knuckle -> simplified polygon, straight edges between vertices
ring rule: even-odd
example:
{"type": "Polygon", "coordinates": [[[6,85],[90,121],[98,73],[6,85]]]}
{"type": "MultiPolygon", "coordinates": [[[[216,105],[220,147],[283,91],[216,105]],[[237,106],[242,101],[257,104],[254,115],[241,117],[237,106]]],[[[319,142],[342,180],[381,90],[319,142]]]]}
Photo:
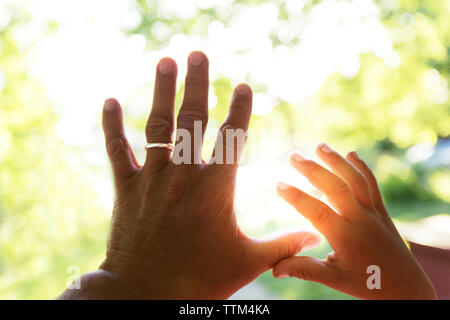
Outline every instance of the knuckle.
{"type": "Polygon", "coordinates": [[[308,172],[312,175],[316,175],[320,170],[320,166],[312,160],[303,160],[303,165],[308,172]]]}
{"type": "Polygon", "coordinates": [[[282,249],[283,250],[283,257],[285,258],[293,256],[296,254],[299,248],[298,244],[293,240],[289,240],[288,242],[287,240],[287,245],[284,245],[282,249]]]}
{"type": "Polygon", "coordinates": [[[183,195],[186,190],[186,182],[181,175],[174,174],[167,180],[161,185],[162,176],[155,176],[147,182],[146,187],[146,192],[144,193],[146,197],[150,196],[154,193],[155,189],[159,188],[164,190],[164,193],[159,200],[160,203],[167,205],[172,205],[182,200],[183,195]]]}
{"type": "Polygon", "coordinates": [[[349,189],[347,185],[343,182],[339,180],[335,182],[332,187],[332,192],[339,196],[347,194],[349,191],[349,189]]]}
{"type": "Polygon", "coordinates": [[[231,106],[231,112],[237,114],[243,114],[245,115],[250,113],[252,108],[252,106],[251,101],[249,96],[241,95],[236,96],[238,97],[233,97],[232,103],[231,106]]]}
{"type": "Polygon", "coordinates": [[[294,203],[295,209],[296,207],[298,211],[301,211],[302,205],[305,199],[304,198],[303,194],[299,192],[296,192],[291,195],[291,196],[294,202],[293,205],[294,203]]]}
{"type": "Polygon", "coordinates": [[[304,170],[310,178],[317,180],[320,180],[323,175],[323,168],[315,162],[312,160],[304,160],[304,165],[303,163],[304,169],[304,170]]]}
{"type": "MultiPolygon", "coordinates": [[[[194,122],[199,121],[201,122],[203,129],[206,125],[207,117],[207,112],[198,110],[187,110],[183,111],[180,111],[180,112],[177,118],[177,123],[178,127],[184,128],[187,129],[193,129],[194,127],[194,122]]],[[[198,107],[197,107],[196,109],[202,109],[198,107]]]]}
{"type": "MultiPolygon", "coordinates": [[[[284,259],[294,256],[297,252],[298,246],[297,247],[293,240],[287,240],[289,241],[285,241],[277,243],[274,249],[276,260],[272,261],[274,265],[275,264],[284,259]]],[[[269,266],[273,268],[273,265],[269,266]]]]}
{"type": "MultiPolygon", "coordinates": [[[[295,276],[300,279],[305,280],[307,281],[312,279],[312,275],[309,269],[310,268],[299,267],[301,268],[296,268],[295,272],[294,273],[295,276]]],[[[299,257],[299,259],[304,260],[304,257],[299,257]]]]}
{"type": "Polygon", "coordinates": [[[328,156],[327,163],[328,161],[331,166],[340,166],[338,165],[342,164],[343,159],[341,158],[339,154],[338,154],[334,151],[328,154],[328,156]]]}
{"type": "Polygon", "coordinates": [[[227,133],[226,132],[226,130],[235,130],[235,131],[239,129],[239,127],[232,122],[233,121],[228,120],[222,124],[219,128],[219,131],[223,134],[227,133]]]}
{"type": "Polygon", "coordinates": [[[364,161],[360,160],[358,160],[361,166],[361,172],[366,176],[368,180],[375,180],[374,182],[376,182],[375,177],[374,177],[373,173],[369,167],[364,161]]]}
{"type": "Polygon", "coordinates": [[[331,213],[328,207],[324,204],[323,204],[319,206],[318,207],[316,211],[316,220],[322,222],[322,223],[330,219],[331,213]]]}
{"type": "Polygon", "coordinates": [[[367,181],[365,177],[361,174],[358,172],[354,178],[354,182],[355,184],[358,188],[367,189],[367,181]]]}
{"type": "Polygon", "coordinates": [[[146,131],[148,138],[148,140],[153,139],[162,139],[160,138],[168,139],[172,136],[173,126],[171,122],[167,119],[163,117],[156,117],[158,118],[149,119],[146,126],[146,131]]]}
{"type": "Polygon", "coordinates": [[[122,138],[118,138],[110,141],[106,143],[106,147],[107,153],[111,160],[115,160],[116,159],[122,155],[124,150],[125,150],[125,144],[122,138]]]}
{"type": "Polygon", "coordinates": [[[302,280],[309,281],[311,279],[311,275],[309,271],[310,270],[302,269],[301,269],[296,271],[296,277],[302,280]]]}

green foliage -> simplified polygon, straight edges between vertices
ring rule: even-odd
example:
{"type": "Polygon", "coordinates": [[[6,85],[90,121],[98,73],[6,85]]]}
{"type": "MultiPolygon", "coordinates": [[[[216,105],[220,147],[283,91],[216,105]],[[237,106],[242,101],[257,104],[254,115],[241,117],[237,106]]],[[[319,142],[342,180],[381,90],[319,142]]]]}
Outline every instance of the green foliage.
{"type": "Polygon", "coordinates": [[[77,265],[83,273],[98,266],[104,253],[108,217],[97,202],[94,192],[84,178],[88,173],[77,160],[76,154],[65,149],[61,141],[54,136],[56,117],[44,91],[27,75],[23,65],[23,55],[18,49],[12,34],[14,27],[13,23],[8,29],[0,33],[0,42],[2,46],[0,53],[0,65],[6,79],[5,87],[0,92],[0,263],[0,299],[50,299],[56,297],[66,285],[66,280],[70,274],[66,274],[67,266],[77,265]]]}

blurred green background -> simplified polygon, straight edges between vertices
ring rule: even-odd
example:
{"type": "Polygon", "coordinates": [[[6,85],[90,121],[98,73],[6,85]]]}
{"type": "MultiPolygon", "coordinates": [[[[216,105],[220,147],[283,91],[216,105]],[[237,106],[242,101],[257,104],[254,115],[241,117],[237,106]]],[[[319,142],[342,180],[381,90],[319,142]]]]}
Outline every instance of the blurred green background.
{"type": "MultiPolygon", "coordinates": [[[[166,55],[173,56],[179,65],[178,107],[182,96],[186,57],[192,49],[204,50],[210,58],[212,88],[210,94],[210,131],[206,140],[205,158],[212,148],[216,130],[226,114],[233,86],[240,82],[248,82],[255,92],[254,109],[246,156],[238,177],[236,208],[241,227],[251,236],[261,236],[276,230],[293,227],[312,229],[308,222],[275,196],[274,185],[278,179],[291,179],[305,189],[311,188],[288,168],[287,156],[295,147],[313,158],[313,147],[323,140],[341,152],[356,150],[367,160],[379,180],[387,206],[396,223],[415,221],[430,216],[450,213],[450,106],[448,85],[450,70],[450,0],[364,0],[350,1],[286,0],[264,1],[202,0],[44,1],[6,0],[0,3],[0,299],[46,299],[55,297],[64,290],[75,269],[83,273],[98,267],[104,256],[113,197],[110,173],[103,146],[100,115],[103,100],[111,96],[118,98],[124,108],[128,135],[140,160],[144,159],[142,147],[145,142],[143,130],[151,103],[154,69],[159,59],[166,55]]],[[[241,298],[319,299],[346,299],[350,297],[320,285],[293,279],[274,280],[269,271],[240,293],[241,298]]],[[[306,253],[324,258],[330,249],[325,240],[320,247],[306,253]]]]}

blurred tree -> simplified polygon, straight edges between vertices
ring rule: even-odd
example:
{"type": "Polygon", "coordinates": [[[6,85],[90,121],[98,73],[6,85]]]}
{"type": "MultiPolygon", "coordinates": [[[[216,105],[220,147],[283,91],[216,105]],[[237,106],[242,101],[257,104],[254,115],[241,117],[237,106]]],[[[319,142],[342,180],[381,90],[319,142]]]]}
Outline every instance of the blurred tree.
{"type": "Polygon", "coordinates": [[[62,143],[55,135],[56,118],[44,90],[28,76],[24,64],[24,53],[19,50],[13,36],[15,27],[28,18],[21,13],[14,12],[15,16],[11,21],[0,33],[0,75],[5,80],[0,89],[0,299],[51,299],[57,296],[66,285],[66,280],[74,273],[65,273],[71,265],[83,272],[96,268],[104,253],[108,215],[99,215],[105,211],[101,210],[94,193],[86,181],[87,171],[78,163],[74,154],[63,147],[62,143]]]}

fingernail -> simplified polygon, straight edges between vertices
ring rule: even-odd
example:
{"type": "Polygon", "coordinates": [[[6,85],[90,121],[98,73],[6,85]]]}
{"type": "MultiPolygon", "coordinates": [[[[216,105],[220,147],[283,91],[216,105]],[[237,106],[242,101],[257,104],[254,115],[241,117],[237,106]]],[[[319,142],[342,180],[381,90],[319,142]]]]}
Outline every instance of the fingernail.
{"type": "Polygon", "coordinates": [[[354,151],[352,151],[348,153],[350,154],[350,155],[356,159],[360,159],[356,152],[354,151]]]}
{"type": "Polygon", "coordinates": [[[158,68],[160,73],[165,75],[172,74],[173,74],[175,70],[175,66],[172,60],[165,58],[159,62],[158,68]]]}
{"type": "Polygon", "coordinates": [[[324,143],[320,143],[319,146],[320,150],[325,153],[331,153],[333,151],[328,145],[324,143]]]}
{"type": "Polygon", "coordinates": [[[106,101],[105,99],[104,106],[104,110],[107,111],[112,111],[114,108],[114,104],[115,104],[113,99],[107,99],[106,101]]]}
{"type": "Polygon", "coordinates": [[[280,275],[276,275],[275,278],[280,279],[285,278],[290,276],[287,274],[278,274],[280,275]]]}
{"type": "Polygon", "coordinates": [[[301,154],[295,151],[294,151],[291,156],[295,161],[300,162],[306,160],[301,154]]]}
{"type": "Polygon", "coordinates": [[[277,183],[277,189],[284,191],[285,191],[289,190],[290,186],[287,184],[281,181],[277,183]]]}
{"type": "Polygon", "coordinates": [[[304,240],[302,244],[302,250],[307,249],[316,243],[316,239],[314,238],[309,238],[305,240],[304,240]]]}
{"type": "Polygon", "coordinates": [[[194,52],[190,54],[189,59],[190,64],[195,65],[199,65],[203,62],[204,58],[204,54],[200,52],[194,52]]]}
{"type": "Polygon", "coordinates": [[[236,88],[236,93],[241,96],[247,96],[251,94],[251,90],[248,85],[242,84],[236,88]]]}

